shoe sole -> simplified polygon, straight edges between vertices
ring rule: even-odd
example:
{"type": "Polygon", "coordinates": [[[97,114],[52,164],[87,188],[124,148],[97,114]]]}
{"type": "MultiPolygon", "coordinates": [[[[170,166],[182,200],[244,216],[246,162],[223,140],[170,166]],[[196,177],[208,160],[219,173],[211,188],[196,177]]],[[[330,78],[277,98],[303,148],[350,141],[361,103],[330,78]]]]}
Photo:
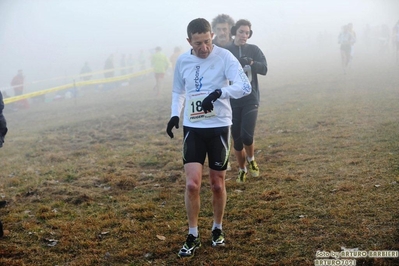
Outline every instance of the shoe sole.
{"type": "Polygon", "coordinates": [[[191,255],[189,256],[180,255],[179,253],[177,254],[179,258],[184,259],[189,259],[193,257],[194,257],[196,249],[197,250],[200,246],[201,248],[201,243],[195,248],[194,249],[191,255]]]}
{"type": "Polygon", "coordinates": [[[259,175],[259,173],[255,174],[257,173],[254,174],[250,173],[252,177],[258,177],[259,175]]]}

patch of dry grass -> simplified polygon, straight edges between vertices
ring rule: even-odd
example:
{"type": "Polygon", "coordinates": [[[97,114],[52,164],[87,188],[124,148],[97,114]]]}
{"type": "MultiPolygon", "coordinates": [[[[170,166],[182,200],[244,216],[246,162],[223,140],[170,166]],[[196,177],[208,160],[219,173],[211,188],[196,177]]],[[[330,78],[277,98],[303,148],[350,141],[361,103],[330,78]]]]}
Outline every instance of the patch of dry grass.
{"type": "MultiPolygon", "coordinates": [[[[211,196],[206,172],[202,188],[202,205],[199,222],[203,245],[191,261],[179,260],[176,254],[185,239],[187,224],[183,201],[184,185],[181,156],[181,129],[176,130],[176,138],[170,141],[165,132],[170,106],[170,85],[166,85],[162,96],[156,99],[147,88],[152,88],[152,80],[136,82],[133,86],[107,92],[83,91],[76,105],[71,101],[47,103],[22,112],[5,113],[11,130],[1,151],[0,195],[10,203],[0,211],[2,220],[10,234],[0,240],[0,265],[307,265],[312,265],[317,250],[340,251],[342,247],[364,250],[398,250],[398,213],[397,206],[399,163],[398,84],[397,69],[386,68],[379,70],[359,67],[345,77],[327,72],[313,73],[301,73],[288,80],[279,77],[277,73],[261,80],[262,96],[256,135],[257,159],[261,169],[260,178],[250,178],[246,184],[236,184],[235,179],[237,167],[231,155],[233,171],[227,173],[228,200],[224,222],[227,244],[225,248],[215,250],[210,245],[210,229],[212,222],[211,196]]],[[[357,259],[357,265],[398,265],[398,259],[357,259]]]]}

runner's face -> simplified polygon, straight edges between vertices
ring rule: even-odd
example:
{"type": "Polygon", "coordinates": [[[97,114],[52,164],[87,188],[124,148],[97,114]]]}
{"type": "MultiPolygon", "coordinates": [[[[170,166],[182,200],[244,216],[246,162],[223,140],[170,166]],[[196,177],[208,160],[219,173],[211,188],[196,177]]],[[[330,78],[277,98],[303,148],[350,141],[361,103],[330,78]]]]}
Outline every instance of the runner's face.
{"type": "Polygon", "coordinates": [[[239,27],[236,32],[236,36],[234,40],[234,43],[239,46],[246,44],[247,41],[250,35],[250,30],[249,26],[245,26],[243,25],[239,27]]]}
{"type": "Polygon", "coordinates": [[[192,34],[191,39],[187,38],[187,40],[192,47],[193,49],[193,53],[197,56],[204,59],[208,57],[211,52],[213,48],[212,42],[213,34],[214,33],[208,32],[206,33],[198,33],[192,34]]]}
{"type": "Polygon", "coordinates": [[[229,42],[230,38],[230,28],[228,24],[229,23],[217,23],[215,27],[214,32],[216,36],[217,41],[222,45],[226,45],[229,42]]]}

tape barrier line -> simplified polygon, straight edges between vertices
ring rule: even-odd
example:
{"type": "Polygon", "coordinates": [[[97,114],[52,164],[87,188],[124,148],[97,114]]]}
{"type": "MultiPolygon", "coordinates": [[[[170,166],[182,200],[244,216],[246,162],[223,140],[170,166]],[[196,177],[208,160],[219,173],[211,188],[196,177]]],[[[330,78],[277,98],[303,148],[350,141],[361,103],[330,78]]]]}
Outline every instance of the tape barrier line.
{"type": "Polygon", "coordinates": [[[6,98],[3,99],[5,105],[6,104],[16,102],[21,100],[35,97],[49,93],[55,92],[75,87],[80,87],[89,85],[109,83],[119,81],[125,80],[136,77],[140,76],[153,72],[152,68],[138,72],[121,76],[99,79],[96,80],[80,81],[59,86],[39,91],[25,94],[17,96],[6,98]]]}
{"type": "MultiPolygon", "coordinates": [[[[124,70],[128,72],[134,68],[134,66],[127,66],[129,67],[117,68],[103,70],[92,72],[70,76],[61,76],[48,79],[39,80],[33,81],[29,83],[22,84],[23,86],[31,84],[36,84],[45,82],[58,80],[63,79],[74,79],[97,75],[106,73],[115,72],[119,71],[124,70]]],[[[21,86],[22,85],[15,85],[13,86],[8,86],[0,87],[1,92],[2,91],[6,91],[14,89],[13,88],[21,86]]]]}

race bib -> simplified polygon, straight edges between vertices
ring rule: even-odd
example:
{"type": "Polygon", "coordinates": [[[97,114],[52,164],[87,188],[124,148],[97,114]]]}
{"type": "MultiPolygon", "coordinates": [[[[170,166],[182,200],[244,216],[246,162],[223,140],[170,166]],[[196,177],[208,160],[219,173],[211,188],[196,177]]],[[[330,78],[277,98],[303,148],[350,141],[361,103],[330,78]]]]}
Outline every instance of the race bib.
{"type": "Polygon", "coordinates": [[[186,103],[186,114],[188,115],[190,122],[196,122],[211,118],[215,116],[216,116],[215,109],[214,111],[205,113],[202,109],[202,102],[207,95],[208,97],[208,93],[204,92],[200,92],[190,95],[186,103]]]}

